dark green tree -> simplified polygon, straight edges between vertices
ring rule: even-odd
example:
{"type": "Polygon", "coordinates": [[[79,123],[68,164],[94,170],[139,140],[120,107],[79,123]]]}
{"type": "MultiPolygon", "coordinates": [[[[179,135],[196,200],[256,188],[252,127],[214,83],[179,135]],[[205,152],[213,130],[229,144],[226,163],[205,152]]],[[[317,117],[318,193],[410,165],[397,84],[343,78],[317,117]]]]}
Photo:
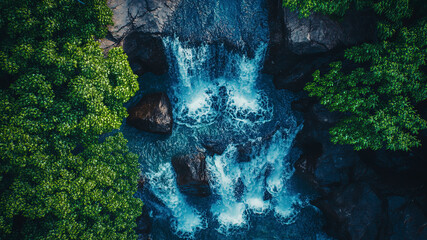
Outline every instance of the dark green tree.
{"type": "Polygon", "coordinates": [[[0,33],[2,37],[0,43],[0,80],[12,82],[10,87],[0,91],[0,239],[136,239],[134,230],[136,217],[141,213],[142,202],[133,196],[136,191],[139,168],[136,155],[129,152],[122,134],[116,134],[101,142],[99,135],[118,129],[127,113],[123,105],[138,89],[137,76],[133,74],[121,48],[113,48],[105,57],[96,40],[105,36],[107,24],[111,24],[111,12],[103,0],[85,0],[84,4],[74,0],[1,0],[0,5],[0,33]]]}
{"type": "Polygon", "coordinates": [[[331,70],[322,76],[318,70],[313,74],[314,80],[306,85],[306,89],[310,96],[320,97],[320,102],[333,111],[345,112],[349,114],[330,130],[333,143],[352,144],[356,150],[367,149],[375,149],[408,150],[421,145],[418,136],[419,132],[427,127],[426,121],[419,116],[414,105],[427,99],[427,85],[425,73],[420,69],[426,65],[427,27],[425,13],[417,14],[410,19],[414,6],[423,5],[418,1],[385,0],[381,1],[353,1],[349,0],[333,1],[314,0],[300,1],[290,1],[284,0],[284,5],[296,9],[301,9],[301,15],[305,16],[312,11],[342,16],[352,3],[359,7],[368,7],[373,9],[378,16],[378,41],[353,47],[345,51],[345,58],[352,61],[360,66],[349,72],[343,71],[341,62],[335,62],[331,64],[331,70]]]}

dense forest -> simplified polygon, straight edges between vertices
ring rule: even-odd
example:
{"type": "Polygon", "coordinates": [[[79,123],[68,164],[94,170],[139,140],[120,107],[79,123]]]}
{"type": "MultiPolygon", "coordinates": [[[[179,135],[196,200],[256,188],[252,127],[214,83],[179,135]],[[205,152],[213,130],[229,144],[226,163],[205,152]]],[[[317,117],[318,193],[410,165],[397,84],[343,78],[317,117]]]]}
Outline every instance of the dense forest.
{"type": "Polygon", "coordinates": [[[111,12],[104,0],[97,0],[80,2],[75,0],[55,1],[10,0],[0,2],[1,49],[0,53],[1,81],[7,83],[0,92],[1,123],[0,128],[1,175],[0,180],[0,239],[130,239],[136,237],[133,228],[136,224],[135,219],[141,212],[142,201],[134,197],[138,172],[137,157],[128,151],[125,140],[120,133],[101,141],[99,136],[119,127],[127,113],[123,105],[138,89],[137,76],[132,73],[122,48],[111,49],[105,57],[96,40],[106,36],[106,24],[111,24],[111,12]]]}
{"type": "MultiPolygon", "coordinates": [[[[131,152],[122,133],[111,134],[112,130],[119,129],[128,113],[124,105],[139,89],[138,76],[133,73],[126,55],[120,46],[103,53],[98,40],[106,37],[107,26],[112,24],[112,12],[104,0],[0,0],[0,167],[0,239],[136,239],[136,218],[142,214],[142,201],[135,197],[140,169],[137,155],[131,152]]],[[[421,146],[420,133],[427,128],[427,121],[420,116],[419,109],[425,106],[427,95],[426,62],[427,46],[427,6],[423,0],[408,1],[404,0],[283,0],[283,6],[298,12],[301,19],[315,12],[324,14],[338,20],[350,9],[370,9],[378,17],[376,41],[351,47],[345,50],[345,61],[331,63],[328,72],[315,71],[313,78],[304,89],[330,110],[343,112],[345,116],[329,130],[332,142],[338,144],[350,144],[357,150],[369,149],[376,150],[382,149],[410,151],[421,146]]]]}
{"type": "Polygon", "coordinates": [[[330,72],[323,75],[318,71],[313,74],[314,80],[305,87],[310,95],[319,97],[321,103],[327,106],[330,110],[344,112],[350,114],[330,130],[333,143],[350,144],[357,150],[370,148],[376,150],[383,148],[394,150],[408,150],[421,145],[418,135],[420,131],[427,128],[427,121],[421,118],[416,109],[416,104],[426,100],[427,96],[425,69],[427,38],[427,20],[424,13],[426,6],[423,1],[401,1],[395,0],[373,1],[358,0],[322,1],[290,1],[284,0],[283,5],[294,10],[299,10],[301,16],[308,16],[312,11],[332,15],[339,18],[351,7],[372,9],[377,15],[379,20],[377,24],[377,41],[356,46],[346,50],[344,57],[358,65],[352,69],[343,70],[341,61],[332,63],[330,72]]]}

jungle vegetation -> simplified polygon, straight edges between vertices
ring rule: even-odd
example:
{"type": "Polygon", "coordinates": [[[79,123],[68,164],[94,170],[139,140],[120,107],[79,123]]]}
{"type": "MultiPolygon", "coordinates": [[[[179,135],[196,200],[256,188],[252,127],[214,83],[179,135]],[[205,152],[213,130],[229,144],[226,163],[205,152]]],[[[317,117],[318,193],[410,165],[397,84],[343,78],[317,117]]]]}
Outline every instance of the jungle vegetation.
{"type": "Polygon", "coordinates": [[[0,95],[0,239],[136,239],[134,228],[143,203],[135,197],[139,167],[136,154],[129,152],[122,134],[115,134],[105,138],[99,137],[120,127],[123,118],[128,115],[123,105],[138,89],[137,76],[133,74],[122,48],[114,48],[105,55],[96,40],[104,37],[107,31],[106,26],[112,23],[112,13],[104,0],[0,0],[0,77],[2,84],[0,95]]]}
{"type": "Polygon", "coordinates": [[[427,47],[427,30],[426,5],[424,1],[410,0],[381,0],[377,1],[365,0],[283,0],[283,5],[293,10],[298,10],[301,17],[306,17],[313,12],[317,12],[338,18],[344,15],[349,8],[364,9],[371,9],[377,15],[377,40],[372,43],[366,43],[346,49],[344,58],[360,66],[350,71],[343,71],[343,62],[334,62],[330,64],[330,71],[322,74],[317,70],[313,75],[313,81],[309,82],[305,88],[311,96],[319,97],[321,104],[325,105],[329,110],[344,112],[348,114],[335,125],[330,129],[331,141],[335,143],[353,145],[356,150],[369,149],[409,150],[420,145],[419,132],[427,128],[427,122],[417,112],[416,105],[427,100],[427,88],[425,71],[427,47]]]}

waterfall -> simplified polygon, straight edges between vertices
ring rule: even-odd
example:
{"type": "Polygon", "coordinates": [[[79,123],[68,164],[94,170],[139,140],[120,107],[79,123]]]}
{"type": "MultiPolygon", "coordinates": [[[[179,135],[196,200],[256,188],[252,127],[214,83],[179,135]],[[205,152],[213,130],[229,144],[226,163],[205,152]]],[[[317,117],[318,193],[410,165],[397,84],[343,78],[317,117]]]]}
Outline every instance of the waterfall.
{"type": "Polygon", "coordinates": [[[219,232],[227,233],[229,229],[246,225],[248,210],[256,214],[262,214],[272,210],[280,219],[290,223],[297,212],[295,208],[303,204],[297,194],[291,193],[287,187],[287,182],[293,174],[293,170],[286,158],[292,145],[292,142],[300,127],[277,131],[273,136],[272,139],[264,144],[259,151],[253,154],[250,161],[239,163],[237,159],[237,148],[230,144],[224,154],[206,158],[210,174],[212,175],[211,184],[219,199],[211,208],[211,212],[216,216],[220,224],[219,232]],[[236,195],[236,187],[245,188],[240,197],[236,195]],[[271,199],[265,199],[266,192],[271,195],[271,199]],[[281,132],[285,130],[285,134],[281,132]],[[237,184],[241,182],[240,186],[237,184]]]}
{"type": "Polygon", "coordinates": [[[179,190],[175,180],[174,172],[170,163],[165,163],[160,165],[157,172],[151,172],[150,177],[150,182],[151,190],[158,198],[162,200],[169,210],[174,218],[172,224],[175,230],[176,234],[185,237],[192,237],[195,231],[205,228],[205,224],[200,212],[186,202],[185,197],[179,190]]]}
{"type": "Polygon", "coordinates": [[[223,44],[210,44],[192,45],[177,38],[165,37],[163,41],[169,59],[171,80],[169,88],[169,95],[172,99],[174,119],[178,127],[167,141],[156,141],[152,146],[148,146],[142,151],[145,158],[153,158],[157,154],[155,149],[166,149],[158,144],[165,144],[169,148],[173,146],[179,149],[178,144],[185,142],[197,142],[206,134],[230,140],[223,155],[207,155],[206,160],[212,192],[208,206],[202,209],[179,191],[171,164],[169,155],[148,161],[151,165],[158,161],[163,162],[155,166],[149,166],[148,176],[151,191],[170,212],[171,224],[176,235],[185,238],[195,238],[195,234],[214,224],[219,233],[229,235],[235,230],[250,228],[250,216],[254,214],[259,216],[267,214],[273,214],[278,222],[285,224],[292,223],[302,204],[298,194],[294,193],[288,182],[294,173],[288,156],[294,138],[301,128],[288,110],[281,105],[281,99],[273,101],[271,91],[268,95],[260,85],[259,75],[266,51],[266,43],[260,43],[253,57],[227,49],[223,44]],[[247,143],[251,152],[248,157],[250,161],[239,161],[239,150],[247,143]],[[152,157],[146,155],[151,150],[152,157]]]}
{"type": "Polygon", "coordinates": [[[229,51],[222,45],[203,45],[195,47],[187,46],[176,38],[164,38],[163,42],[167,51],[172,74],[178,80],[173,87],[173,95],[178,99],[174,103],[174,114],[177,123],[191,127],[213,123],[219,116],[223,116],[228,122],[238,128],[255,124],[260,124],[270,121],[273,115],[273,109],[263,91],[256,88],[256,83],[260,69],[262,65],[266,49],[266,44],[262,42],[255,52],[255,57],[251,58],[236,52],[229,51]]]}

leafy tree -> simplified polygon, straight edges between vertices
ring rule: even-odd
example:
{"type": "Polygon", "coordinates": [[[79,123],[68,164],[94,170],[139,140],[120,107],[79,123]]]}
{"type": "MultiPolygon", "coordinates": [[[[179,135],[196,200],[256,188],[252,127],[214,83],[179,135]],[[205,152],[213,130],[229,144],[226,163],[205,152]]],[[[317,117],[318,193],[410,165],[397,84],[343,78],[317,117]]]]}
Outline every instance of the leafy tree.
{"type": "Polygon", "coordinates": [[[1,0],[0,5],[0,32],[2,36],[0,48],[0,71],[1,81],[8,80],[12,83],[9,88],[0,91],[0,239],[129,239],[136,238],[134,230],[136,217],[140,214],[142,202],[134,197],[138,173],[137,156],[129,152],[122,134],[114,135],[101,142],[98,136],[118,129],[127,113],[123,105],[139,88],[135,77],[121,48],[113,48],[105,57],[95,39],[103,37],[106,32],[105,26],[111,23],[111,12],[102,0],[86,0],[83,4],[73,0],[1,0]]]}
{"type": "Polygon", "coordinates": [[[332,62],[330,72],[322,75],[317,71],[313,74],[314,80],[306,85],[306,89],[310,96],[316,96],[320,98],[320,103],[326,105],[330,110],[346,112],[350,114],[341,120],[337,125],[330,129],[331,139],[333,143],[350,144],[357,150],[370,148],[376,150],[384,147],[393,150],[408,150],[421,144],[417,136],[419,132],[427,127],[426,121],[420,117],[414,106],[427,98],[426,76],[420,68],[426,64],[427,28],[427,22],[424,14],[415,18],[409,19],[413,10],[412,4],[420,4],[416,1],[398,0],[366,1],[359,1],[343,0],[337,1],[309,0],[293,1],[284,0],[284,5],[296,9],[301,9],[301,15],[305,16],[312,11],[342,16],[352,3],[360,7],[371,7],[378,15],[378,41],[374,43],[367,43],[347,49],[344,57],[360,65],[350,72],[343,71],[341,62],[332,62]]]}

